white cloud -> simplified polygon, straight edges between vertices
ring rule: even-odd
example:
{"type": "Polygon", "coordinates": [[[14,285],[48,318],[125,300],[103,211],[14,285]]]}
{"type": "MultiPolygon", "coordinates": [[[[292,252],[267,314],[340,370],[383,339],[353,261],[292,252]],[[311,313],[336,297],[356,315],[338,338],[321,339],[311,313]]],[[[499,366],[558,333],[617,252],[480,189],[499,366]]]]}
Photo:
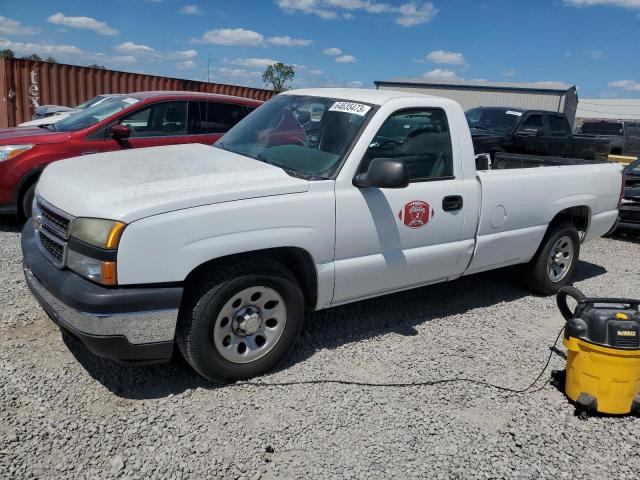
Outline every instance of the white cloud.
{"type": "Polygon", "coordinates": [[[371,0],[276,0],[276,4],[287,13],[297,13],[312,14],[324,19],[353,18],[353,12],[362,11],[371,14],[386,14],[394,17],[396,23],[405,27],[410,27],[428,22],[437,15],[438,11],[431,2],[412,1],[399,5],[371,0]]]}
{"type": "Polygon", "coordinates": [[[502,72],[501,74],[506,77],[513,77],[517,75],[518,75],[519,72],[517,70],[513,69],[509,69],[507,70],[502,72]]]}
{"type": "Polygon", "coordinates": [[[427,54],[425,58],[429,61],[438,64],[461,65],[461,66],[468,65],[466,61],[463,54],[458,52],[451,52],[443,50],[437,50],[431,52],[427,54]]]}
{"type": "Polygon", "coordinates": [[[115,50],[125,53],[153,53],[154,49],[146,45],[140,44],[136,44],[130,41],[126,41],[114,47],[115,50]]]}
{"type": "Polygon", "coordinates": [[[180,13],[182,14],[191,15],[202,15],[205,13],[196,5],[186,5],[180,9],[180,13]]]}
{"type": "Polygon", "coordinates": [[[338,63],[354,63],[358,60],[353,56],[351,55],[343,55],[336,57],[335,60],[338,63]]]}
{"type": "Polygon", "coordinates": [[[290,36],[275,36],[267,39],[268,43],[278,46],[294,47],[303,46],[310,46],[313,42],[312,40],[291,38],[290,36]]]}
{"type": "Polygon", "coordinates": [[[89,30],[91,30],[101,35],[107,35],[111,36],[116,35],[120,32],[116,29],[103,22],[90,17],[78,16],[79,17],[65,16],[63,13],[59,12],[48,17],[47,20],[50,23],[67,27],[89,30]]]}
{"type": "Polygon", "coordinates": [[[54,44],[38,42],[15,42],[4,38],[0,38],[0,49],[11,49],[15,51],[17,55],[25,55],[35,53],[43,57],[52,55],[58,60],[73,63],[81,62],[92,63],[103,63],[116,65],[125,64],[132,64],[137,62],[136,58],[130,55],[116,56],[109,56],[102,53],[96,53],[88,52],[74,45],[62,44],[54,44]]]}
{"type": "Polygon", "coordinates": [[[322,53],[329,56],[337,56],[342,54],[343,52],[340,48],[336,48],[335,47],[331,48],[328,48],[323,50],[322,53]]]}
{"type": "Polygon", "coordinates": [[[585,49],[585,54],[594,60],[602,60],[607,57],[606,56],[602,50],[598,49],[587,49],[586,51],[585,49]]]}
{"type": "Polygon", "coordinates": [[[435,69],[430,71],[423,74],[424,78],[436,80],[456,80],[461,79],[457,75],[455,71],[450,70],[446,69],[435,69]]]}
{"type": "Polygon", "coordinates": [[[281,36],[274,36],[266,38],[261,34],[252,30],[240,28],[228,28],[224,29],[216,29],[205,32],[199,39],[192,39],[192,43],[209,43],[228,46],[259,46],[269,44],[277,46],[290,47],[299,47],[312,45],[313,41],[308,39],[294,38],[287,35],[281,36]]]}
{"type": "Polygon", "coordinates": [[[265,58],[237,58],[228,62],[234,65],[255,68],[265,68],[268,66],[278,63],[278,61],[273,59],[265,58]]]}
{"type": "Polygon", "coordinates": [[[262,72],[238,68],[221,67],[219,68],[213,68],[212,75],[210,81],[223,83],[236,84],[255,87],[263,87],[262,76],[262,72]]]}
{"type": "Polygon", "coordinates": [[[194,59],[198,54],[199,53],[195,50],[191,49],[190,50],[178,51],[172,52],[168,54],[168,57],[172,59],[194,59]]]}
{"type": "Polygon", "coordinates": [[[363,82],[359,81],[352,81],[348,83],[348,86],[352,88],[360,88],[363,86],[363,82]]]}
{"type": "Polygon", "coordinates": [[[565,5],[577,7],[605,6],[621,7],[631,9],[640,9],[640,0],[561,0],[565,5]]]}
{"type": "Polygon", "coordinates": [[[0,15],[0,34],[5,35],[31,35],[39,33],[41,31],[37,28],[33,27],[28,27],[22,26],[21,22],[0,15]]]}
{"type": "Polygon", "coordinates": [[[322,70],[318,69],[313,69],[309,71],[309,74],[313,75],[318,76],[324,75],[326,73],[322,70]]]}
{"type": "Polygon", "coordinates": [[[640,92],[640,82],[632,80],[620,80],[616,81],[613,81],[608,84],[609,88],[614,88],[624,90],[636,92],[640,92]]]}
{"type": "Polygon", "coordinates": [[[414,2],[410,2],[400,6],[398,10],[400,15],[396,17],[395,22],[404,27],[410,27],[426,23],[432,20],[439,12],[431,2],[424,3],[414,2]]]}
{"type": "Polygon", "coordinates": [[[189,69],[194,67],[195,66],[195,62],[192,60],[185,60],[187,61],[180,62],[177,64],[177,68],[182,69],[189,69]]]}
{"type": "Polygon", "coordinates": [[[200,39],[195,41],[199,43],[208,43],[227,46],[258,46],[264,44],[264,39],[263,35],[257,32],[240,28],[229,28],[225,29],[215,29],[205,32],[200,39]]]}

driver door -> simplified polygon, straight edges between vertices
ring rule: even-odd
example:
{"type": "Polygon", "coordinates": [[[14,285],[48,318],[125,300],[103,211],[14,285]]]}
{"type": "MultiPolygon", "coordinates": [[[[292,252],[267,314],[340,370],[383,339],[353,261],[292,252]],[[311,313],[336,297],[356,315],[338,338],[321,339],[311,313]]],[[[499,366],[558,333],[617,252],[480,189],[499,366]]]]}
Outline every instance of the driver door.
{"type": "Polygon", "coordinates": [[[459,165],[459,150],[453,148],[445,112],[437,108],[398,111],[389,117],[374,138],[361,163],[358,173],[365,172],[373,158],[391,158],[402,160],[408,167],[411,179],[408,187],[399,189],[377,188],[363,188],[342,184],[336,187],[335,304],[344,303],[357,299],[414,287],[447,279],[459,275],[467,265],[473,248],[473,232],[463,239],[465,217],[472,219],[480,200],[477,179],[462,180],[459,165]]]}
{"type": "Polygon", "coordinates": [[[191,143],[193,136],[188,134],[187,107],[187,101],[170,101],[151,104],[121,117],[117,123],[130,127],[131,133],[129,138],[115,141],[110,135],[108,126],[106,133],[103,151],[110,151],[133,148],[139,148],[187,143],[191,143]]]}

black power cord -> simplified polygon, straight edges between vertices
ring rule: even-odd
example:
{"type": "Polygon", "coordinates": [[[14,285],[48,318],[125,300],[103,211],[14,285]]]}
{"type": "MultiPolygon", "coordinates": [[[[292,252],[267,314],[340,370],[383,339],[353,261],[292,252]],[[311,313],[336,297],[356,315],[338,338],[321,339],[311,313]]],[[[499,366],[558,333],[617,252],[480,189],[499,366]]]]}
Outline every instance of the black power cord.
{"type": "Polygon", "coordinates": [[[440,379],[436,380],[414,382],[398,383],[377,383],[336,379],[293,380],[293,381],[274,382],[252,381],[241,381],[227,386],[233,387],[248,386],[271,387],[278,387],[323,384],[333,384],[368,387],[397,388],[401,388],[431,386],[454,383],[471,383],[507,392],[513,395],[517,394],[532,393],[540,391],[549,383],[549,379],[540,387],[534,390],[530,390],[540,379],[547,370],[550,364],[553,354],[558,352],[556,347],[565,327],[563,326],[550,349],[549,355],[543,368],[533,382],[523,389],[515,389],[490,383],[485,381],[475,379],[465,378],[440,379]]]}

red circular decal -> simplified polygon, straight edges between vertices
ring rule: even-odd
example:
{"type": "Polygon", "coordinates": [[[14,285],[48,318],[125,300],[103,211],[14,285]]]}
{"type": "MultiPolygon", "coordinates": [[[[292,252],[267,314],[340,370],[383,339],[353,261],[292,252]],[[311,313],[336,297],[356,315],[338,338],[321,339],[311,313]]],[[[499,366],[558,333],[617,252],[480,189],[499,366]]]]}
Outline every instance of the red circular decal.
{"type": "Polygon", "coordinates": [[[425,226],[433,216],[433,213],[428,203],[420,200],[415,200],[406,204],[399,214],[399,217],[408,228],[417,229],[425,226]]]}

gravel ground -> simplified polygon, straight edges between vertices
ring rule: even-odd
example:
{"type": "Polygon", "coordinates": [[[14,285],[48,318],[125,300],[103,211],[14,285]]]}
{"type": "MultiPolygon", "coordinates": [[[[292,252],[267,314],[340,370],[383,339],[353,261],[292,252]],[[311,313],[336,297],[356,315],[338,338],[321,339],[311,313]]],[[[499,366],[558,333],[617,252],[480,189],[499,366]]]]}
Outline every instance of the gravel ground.
{"type": "MultiPolygon", "coordinates": [[[[198,378],[183,363],[131,368],[94,357],[73,339],[64,338],[28,293],[22,276],[19,243],[19,225],[7,218],[0,222],[0,478],[264,478],[601,478],[636,479],[640,471],[640,424],[638,418],[598,417],[585,422],[575,418],[573,406],[551,385],[530,395],[513,395],[472,384],[449,384],[429,387],[381,388],[328,384],[285,386],[216,386],[198,378]]],[[[407,382],[442,378],[469,377],[518,388],[528,385],[544,365],[550,346],[563,323],[552,298],[534,297],[514,283],[510,272],[500,271],[313,314],[308,319],[301,338],[284,366],[261,380],[272,382],[333,378],[370,382],[407,382]]],[[[592,295],[640,296],[640,241],[619,238],[597,240],[586,245],[575,278],[577,286],[592,295]]],[[[564,360],[554,355],[552,366],[561,369],[564,360]]]]}

